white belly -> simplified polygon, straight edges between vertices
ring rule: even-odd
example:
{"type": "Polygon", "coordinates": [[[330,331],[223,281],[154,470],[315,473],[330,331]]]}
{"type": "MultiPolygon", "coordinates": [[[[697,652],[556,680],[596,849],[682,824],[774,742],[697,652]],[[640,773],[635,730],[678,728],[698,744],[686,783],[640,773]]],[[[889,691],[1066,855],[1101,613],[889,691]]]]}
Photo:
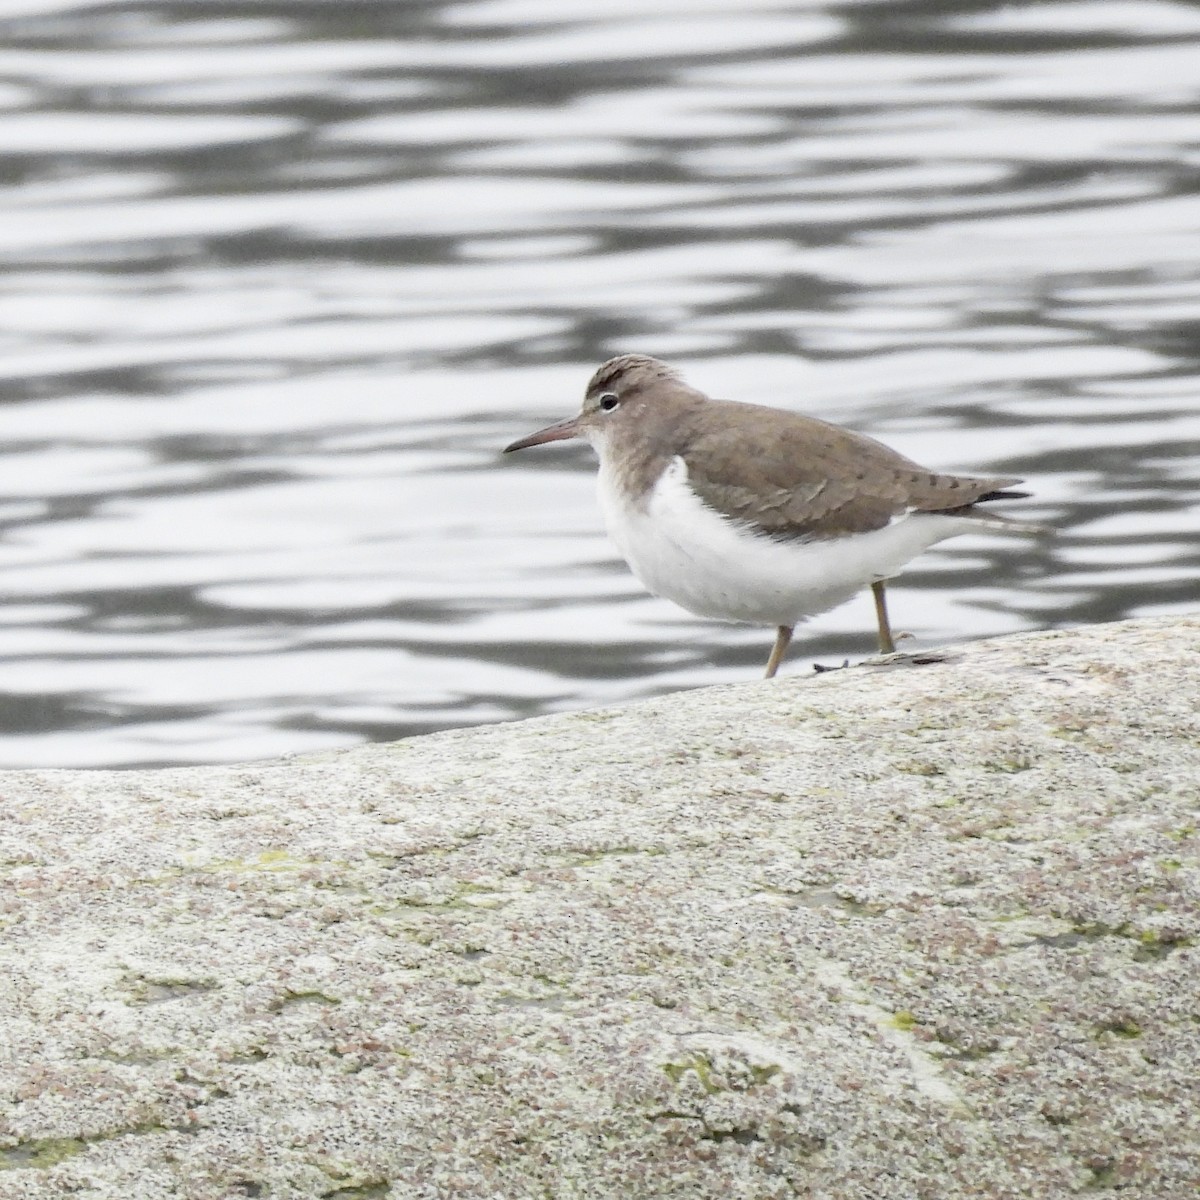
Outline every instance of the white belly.
{"type": "Polygon", "coordinates": [[[603,463],[599,475],[599,495],[608,531],[636,577],[651,593],[671,600],[696,615],[743,623],[790,626],[842,603],[875,580],[889,578],[930,545],[945,538],[980,527],[976,521],[937,514],[910,514],[879,530],[828,540],[784,542],[750,532],[706,506],[689,486],[685,461],[676,457],[660,478],[643,512],[626,502],[603,463]]]}

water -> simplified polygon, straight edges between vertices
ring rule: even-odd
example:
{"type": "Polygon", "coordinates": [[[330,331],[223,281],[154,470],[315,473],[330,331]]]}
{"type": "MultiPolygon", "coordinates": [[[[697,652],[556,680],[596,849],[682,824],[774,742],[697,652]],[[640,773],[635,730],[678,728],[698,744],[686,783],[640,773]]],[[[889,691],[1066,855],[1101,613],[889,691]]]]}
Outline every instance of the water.
{"type": "MultiPolygon", "coordinates": [[[[1054,541],[964,537],[928,552],[893,591],[893,622],[924,646],[1015,631],[1195,609],[1200,603],[1200,197],[1200,9],[1164,2],[819,4],[678,0],[653,6],[600,0],[575,17],[550,0],[393,4],[7,1],[0,16],[0,765],[124,765],[249,759],[596,705],[759,674],[771,633],[700,621],[642,593],[602,535],[587,449],[550,447],[501,460],[499,446],[575,409],[590,371],[613,352],[653,352],[711,393],[800,409],[867,430],[934,467],[1024,475],[1038,494],[1020,513],[1058,526],[1054,541]]],[[[864,597],[805,626],[785,671],[870,652],[873,617],[864,597]]]]}

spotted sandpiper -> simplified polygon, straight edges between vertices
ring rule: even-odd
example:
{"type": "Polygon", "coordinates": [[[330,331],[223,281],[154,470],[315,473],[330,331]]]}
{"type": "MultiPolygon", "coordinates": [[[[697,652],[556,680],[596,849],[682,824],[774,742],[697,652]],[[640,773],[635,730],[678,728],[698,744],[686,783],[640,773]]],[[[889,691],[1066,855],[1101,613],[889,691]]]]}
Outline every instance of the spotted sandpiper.
{"type": "Polygon", "coordinates": [[[608,531],[634,574],[651,593],[671,600],[694,614],[734,622],[775,626],[777,633],[765,672],[774,677],[798,622],[835,607],[869,585],[873,590],[881,653],[895,652],[886,606],[885,583],[926,548],[946,538],[983,529],[1026,533],[1040,528],[1007,519],[980,507],[984,502],[1022,498],[1030,493],[1010,490],[1017,478],[949,475],[929,471],[872,438],[811,417],[764,406],[712,399],[686,384],[675,369],[649,356],[626,354],[605,361],[588,383],[581,413],[509,444],[506,452],[579,436],[589,441],[599,457],[599,495],[608,531]]]}

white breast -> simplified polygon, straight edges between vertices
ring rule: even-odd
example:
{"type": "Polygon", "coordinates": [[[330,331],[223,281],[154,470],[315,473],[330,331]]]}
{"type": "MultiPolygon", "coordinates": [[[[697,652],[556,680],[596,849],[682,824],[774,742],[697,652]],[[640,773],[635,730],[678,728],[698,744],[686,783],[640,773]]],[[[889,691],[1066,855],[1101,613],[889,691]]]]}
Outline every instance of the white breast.
{"type": "Polygon", "coordinates": [[[909,514],[881,529],[834,539],[785,542],[756,534],[705,506],[690,486],[686,463],[677,456],[660,477],[644,509],[630,503],[602,459],[599,477],[599,496],[609,534],[636,576],[651,593],[671,600],[696,615],[745,623],[790,626],[844,602],[874,580],[892,577],[911,559],[938,540],[979,527],[971,519],[937,514],[909,514]]]}

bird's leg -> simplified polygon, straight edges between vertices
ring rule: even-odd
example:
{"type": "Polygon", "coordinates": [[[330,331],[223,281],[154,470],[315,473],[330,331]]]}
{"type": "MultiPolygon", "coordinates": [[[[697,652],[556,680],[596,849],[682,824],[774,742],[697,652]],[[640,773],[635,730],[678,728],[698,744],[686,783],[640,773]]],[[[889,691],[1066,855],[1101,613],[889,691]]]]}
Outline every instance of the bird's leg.
{"type": "Polygon", "coordinates": [[[886,585],[886,580],[875,580],[871,586],[874,597],[878,628],[879,649],[881,654],[894,654],[896,650],[891,630],[887,610],[885,589],[886,585]]]}
{"type": "Polygon", "coordinates": [[[766,667],[765,678],[770,678],[774,677],[792,638],[794,628],[782,625],[777,627],[777,636],[766,667]]]}

